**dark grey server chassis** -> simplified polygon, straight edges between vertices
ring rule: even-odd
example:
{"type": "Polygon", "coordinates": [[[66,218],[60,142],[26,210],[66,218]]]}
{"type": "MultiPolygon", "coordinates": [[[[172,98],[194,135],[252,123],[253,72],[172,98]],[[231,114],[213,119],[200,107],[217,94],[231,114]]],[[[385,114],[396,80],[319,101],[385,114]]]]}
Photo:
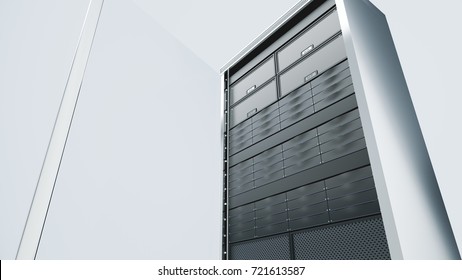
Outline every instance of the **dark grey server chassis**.
{"type": "Polygon", "coordinates": [[[390,259],[390,255],[371,169],[361,121],[337,12],[334,1],[319,1],[312,2],[281,27],[270,37],[225,73],[224,187],[223,238],[223,259],[390,259]]]}

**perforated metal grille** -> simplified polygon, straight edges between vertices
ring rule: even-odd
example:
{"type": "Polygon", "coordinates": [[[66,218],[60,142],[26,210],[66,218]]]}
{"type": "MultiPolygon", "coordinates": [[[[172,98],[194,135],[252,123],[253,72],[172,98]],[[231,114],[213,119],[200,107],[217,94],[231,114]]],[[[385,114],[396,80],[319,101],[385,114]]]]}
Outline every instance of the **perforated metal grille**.
{"type": "Polygon", "coordinates": [[[290,252],[289,239],[288,235],[282,235],[263,239],[259,239],[254,241],[237,244],[230,245],[230,259],[239,260],[278,260],[276,259],[286,260],[290,259],[290,252]]]}
{"type": "Polygon", "coordinates": [[[329,227],[298,233],[293,235],[294,241],[295,259],[320,259],[324,260],[331,259],[390,259],[390,255],[383,225],[381,218],[372,218],[374,219],[363,220],[346,224],[329,227]]]}

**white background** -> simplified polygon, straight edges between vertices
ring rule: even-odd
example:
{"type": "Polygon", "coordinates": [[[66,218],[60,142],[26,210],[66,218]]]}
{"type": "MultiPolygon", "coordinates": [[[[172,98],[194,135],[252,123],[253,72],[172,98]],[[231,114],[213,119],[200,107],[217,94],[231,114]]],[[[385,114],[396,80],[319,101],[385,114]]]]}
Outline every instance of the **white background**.
{"type": "MultiPolygon", "coordinates": [[[[219,68],[298,1],[244,1],[204,0],[192,1],[106,0],[82,88],[80,98],[39,252],[38,258],[143,259],[218,259],[220,249],[220,204],[218,200],[220,188],[219,85],[219,68]]],[[[88,1],[25,1],[0,1],[0,259],[14,258],[20,237],[72,59],[88,1]]],[[[371,0],[387,17],[428,149],[459,246],[462,242],[462,217],[459,199],[462,195],[461,184],[459,180],[462,136],[460,128],[462,98],[459,86],[462,42],[458,37],[462,21],[458,13],[462,7],[462,3],[456,0],[434,1],[371,0]]]]}

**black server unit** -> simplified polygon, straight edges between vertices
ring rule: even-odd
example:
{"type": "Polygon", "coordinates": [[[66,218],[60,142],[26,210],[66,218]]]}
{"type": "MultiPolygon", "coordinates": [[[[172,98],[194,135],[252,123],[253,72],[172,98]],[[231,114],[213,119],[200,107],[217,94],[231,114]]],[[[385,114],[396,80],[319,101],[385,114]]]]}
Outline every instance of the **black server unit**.
{"type": "Polygon", "coordinates": [[[390,255],[359,113],[339,19],[334,1],[314,0],[287,21],[249,53],[224,73],[224,138],[223,259],[390,259],[390,255]]]}

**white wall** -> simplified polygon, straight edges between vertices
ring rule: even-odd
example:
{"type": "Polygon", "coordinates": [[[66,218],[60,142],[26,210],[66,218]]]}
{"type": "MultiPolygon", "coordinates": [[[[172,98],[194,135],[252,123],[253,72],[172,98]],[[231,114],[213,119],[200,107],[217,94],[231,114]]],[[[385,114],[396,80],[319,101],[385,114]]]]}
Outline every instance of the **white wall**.
{"type": "Polygon", "coordinates": [[[266,29],[300,0],[271,1],[265,0],[196,0],[192,1],[186,0],[169,1],[157,0],[132,0],[149,14],[170,33],[213,68],[217,72],[229,60],[266,29]]]}
{"type": "Polygon", "coordinates": [[[219,198],[221,188],[220,157],[220,85],[217,73],[158,25],[152,18],[130,1],[116,0],[105,2],[87,68],[73,122],[37,257],[43,259],[220,259],[221,204],[219,198]]]}
{"type": "Polygon", "coordinates": [[[76,0],[72,1],[45,0],[39,1],[15,0],[16,1],[0,0],[0,259],[11,259],[15,257],[50,137],[53,126],[70,69],[89,1],[76,0]]]}

